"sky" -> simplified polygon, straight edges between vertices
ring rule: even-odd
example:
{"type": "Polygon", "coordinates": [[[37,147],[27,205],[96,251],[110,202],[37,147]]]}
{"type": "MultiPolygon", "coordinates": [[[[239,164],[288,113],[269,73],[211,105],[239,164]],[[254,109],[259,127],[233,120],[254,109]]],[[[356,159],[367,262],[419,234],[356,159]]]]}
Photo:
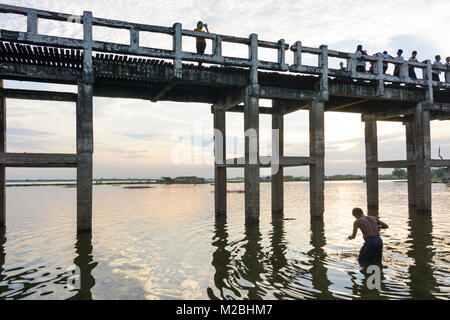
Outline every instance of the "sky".
{"type": "MultiPolygon", "coordinates": [[[[184,29],[193,29],[198,19],[207,22],[211,32],[244,37],[256,32],[261,40],[276,41],[284,38],[289,45],[299,40],[306,46],[317,47],[325,43],[331,49],[352,52],[360,42],[370,54],[386,50],[393,54],[401,47],[407,59],[411,50],[417,50],[419,60],[432,59],[435,55],[450,56],[450,45],[448,34],[450,27],[450,0],[406,1],[369,1],[359,2],[343,0],[330,1],[316,0],[277,1],[273,0],[241,1],[224,0],[210,1],[189,0],[181,1],[92,0],[64,1],[48,0],[12,1],[2,0],[3,4],[16,5],[80,15],[85,11],[93,11],[93,16],[161,26],[171,26],[176,22],[182,23],[184,29]]],[[[195,175],[208,178],[213,177],[212,152],[213,120],[209,105],[193,103],[152,102],[140,100],[94,98],[94,178],[157,178],[165,176],[195,175]],[[190,156],[190,161],[178,161],[180,154],[190,156]]],[[[7,99],[7,152],[75,153],[75,107],[74,103],[41,102],[7,99]]],[[[365,174],[364,127],[360,116],[342,113],[327,113],[325,117],[326,159],[326,174],[365,174]]],[[[308,112],[302,111],[285,116],[285,154],[292,156],[307,156],[309,152],[308,112]]],[[[379,160],[406,160],[405,132],[402,124],[379,122],[379,160]]],[[[243,114],[228,114],[227,119],[228,157],[243,156],[243,114]]],[[[76,169],[7,169],[7,179],[76,178],[76,169]]],[[[450,158],[450,122],[433,121],[432,126],[432,156],[437,159],[439,146],[444,157],[450,158]]],[[[43,34],[81,38],[81,28],[73,24],[40,21],[39,32],[43,34]]],[[[128,32],[95,27],[93,39],[125,43],[129,41],[128,32]]],[[[68,86],[5,81],[5,87],[75,92],[76,87],[68,86]]],[[[261,118],[261,155],[269,155],[271,146],[271,117],[264,114],[261,118]]],[[[0,28],[23,31],[27,28],[25,19],[15,15],[0,14],[0,28]]],[[[170,37],[141,34],[142,45],[171,49],[170,37]]],[[[246,57],[247,49],[238,45],[224,45],[223,54],[246,57]]],[[[286,169],[286,175],[308,176],[308,167],[286,169]]],[[[276,60],[276,51],[265,49],[260,51],[260,57],[266,60],[276,60]]],[[[183,50],[194,51],[195,40],[183,38],[183,50]]],[[[229,170],[229,177],[243,176],[243,169],[229,170]]],[[[317,63],[312,56],[304,60],[309,64],[317,63]]],[[[287,53],[287,63],[292,63],[292,53],[287,53]]],[[[271,101],[261,101],[260,106],[268,106],[271,101]]],[[[261,175],[270,175],[269,171],[262,169],[261,175]]],[[[330,61],[331,65],[338,65],[337,61],[330,61]]]]}

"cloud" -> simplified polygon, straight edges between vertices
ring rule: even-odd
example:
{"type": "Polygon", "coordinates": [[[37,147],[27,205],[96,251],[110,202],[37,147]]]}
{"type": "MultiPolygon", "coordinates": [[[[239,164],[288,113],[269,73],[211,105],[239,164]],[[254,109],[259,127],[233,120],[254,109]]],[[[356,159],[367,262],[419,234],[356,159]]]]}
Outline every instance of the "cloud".
{"type": "Polygon", "coordinates": [[[30,129],[17,128],[13,128],[9,127],[8,129],[7,127],[7,134],[11,136],[30,137],[35,137],[40,136],[47,137],[51,135],[49,133],[42,131],[30,129]]]}

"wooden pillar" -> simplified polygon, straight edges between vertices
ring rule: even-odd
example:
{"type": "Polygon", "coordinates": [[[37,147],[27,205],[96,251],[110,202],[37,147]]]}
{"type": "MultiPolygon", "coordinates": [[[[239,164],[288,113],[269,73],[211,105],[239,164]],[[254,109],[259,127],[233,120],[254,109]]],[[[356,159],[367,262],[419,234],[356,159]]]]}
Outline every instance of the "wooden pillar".
{"type": "Polygon", "coordinates": [[[227,168],[225,167],[226,161],[226,115],[225,111],[215,111],[214,116],[214,141],[215,163],[215,211],[216,215],[226,215],[227,209],[227,168]]]}
{"type": "Polygon", "coordinates": [[[415,116],[415,124],[414,128],[415,132],[415,150],[416,172],[416,194],[417,212],[422,213],[430,214],[432,209],[432,190],[431,157],[430,132],[430,111],[423,108],[423,104],[419,103],[417,106],[415,116]]]}
{"type": "Polygon", "coordinates": [[[92,53],[92,12],[84,12],[83,17],[84,40],[83,71],[81,79],[78,82],[78,90],[76,111],[77,123],[77,153],[78,157],[77,176],[77,229],[78,233],[88,233],[92,231],[92,196],[93,164],[93,84],[94,78],[93,74],[92,53]]]}
{"type": "Polygon", "coordinates": [[[245,97],[244,110],[245,147],[245,167],[244,171],[245,179],[245,207],[246,223],[259,223],[260,203],[260,175],[259,152],[259,97],[249,94],[248,89],[245,97]]]}
{"type": "Polygon", "coordinates": [[[252,65],[250,69],[250,86],[247,87],[244,102],[244,119],[245,141],[245,166],[244,170],[245,190],[245,208],[246,224],[259,223],[260,209],[260,172],[259,149],[259,100],[258,69],[258,37],[255,33],[250,35],[249,55],[252,65]]]}
{"type": "Polygon", "coordinates": [[[310,123],[310,156],[313,164],[310,167],[310,209],[311,217],[322,219],[324,211],[324,178],[325,180],[324,165],[325,150],[324,143],[324,102],[315,101],[311,104],[309,117],[310,123]]]}
{"type": "Polygon", "coordinates": [[[79,83],[78,90],[77,113],[77,152],[78,156],[77,177],[77,229],[79,233],[88,232],[92,231],[92,196],[93,164],[93,128],[92,107],[93,103],[92,90],[92,85],[79,83]]]}
{"type": "MultiPolygon", "coordinates": [[[[0,152],[6,152],[6,99],[3,93],[3,80],[0,79],[0,152]]],[[[0,166],[0,228],[6,226],[6,170],[4,166],[0,166]]]]}
{"type": "MultiPolygon", "coordinates": [[[[407,159],[410,163],[415,161],[415,137],[414,122],[412,121],[405,122],[406,133],[407,155],[407,159]]],[[[407,168],[408,180],[408,199],[409,207],[416,207],[416,166],[412,165],[407,168]]]]}
{"type": "Polygon", "coordinates": [[[284,168],[280,165],[280,160],[284,155],[284,116],[280,112],[277,101],[273,99],[273,104],[272,108],[275,112],[272,115],[272,178],[271,182],[272,194],[272,214],[282,214],[284,210],[284,168]]]}
{"type": "Polygon", "coordinates": [[[367,204],[368,208],[375,209],[379,207],[379,180],[378,176],[379,172],[378,167],[378,154],[377,131],[377,124],[376,120],[370,120],[366,119],[365,124],[365,140],[366,162],[366,178],[367,200],[367,204]]]}

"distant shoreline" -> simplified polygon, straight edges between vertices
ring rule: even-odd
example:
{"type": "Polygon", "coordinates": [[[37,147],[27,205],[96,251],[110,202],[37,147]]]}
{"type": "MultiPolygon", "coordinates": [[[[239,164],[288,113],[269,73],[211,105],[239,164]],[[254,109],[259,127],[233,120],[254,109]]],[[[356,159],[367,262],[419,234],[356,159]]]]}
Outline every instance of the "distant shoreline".
{"type": "MultiPolygon", "coordinates": [[[[192,183],[171,183],[157,182],[135,181],[110,181],[112,182],[93,183],[94,186],[100,186],[104,185],[109,186],[128,186],[171,185],[195,185],[192,183]]],[[[53,187],[57,186],[62,187],[76,187],[76,182],[69,182],[65,183],[55,181],[53,184],[51,181],[44,183],[39,183],[39,181],[33,182],[31,181],[27,183],[10,183],[6,184],[6,187],[53,187]]],[[[357,181],[364,182],[364,179],[328,179],[328,178],[324,180],[328,182],[339,181],[357,181]]],[[[405,183],[408,181],[404,179],[381,179],[380,177],[380,181],[389,181],[405,183]]],[[[303,179],[298,179],[286,180],[285,183],[296,182],[310,182],[307,178],[303,179]]],[[[244,180],[228,180],[227,183],[231,184],[235,184],[244,183],[244,180]]],[[[197,183],[196,185],[212,184],[215,182],[212,180],[207,180],[202,183],[197,183]]],[[[438,181],[435,179],[433,179],[432,183],[443,183],[442,181],[438,181]]],[[[269,183],[272,181],[261,181],[261,183],[269,183]]]]}

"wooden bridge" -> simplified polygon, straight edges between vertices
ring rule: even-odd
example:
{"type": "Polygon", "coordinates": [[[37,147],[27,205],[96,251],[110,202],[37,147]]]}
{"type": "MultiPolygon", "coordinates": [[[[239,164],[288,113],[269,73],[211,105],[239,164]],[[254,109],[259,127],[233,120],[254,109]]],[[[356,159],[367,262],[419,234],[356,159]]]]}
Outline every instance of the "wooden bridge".
{"type": "Polygon", "coordinates": [[[260,209],[260,167],[273,166],[272,189],[272,208],[274,213],[283,213],[283,167],[310,166],[310,189],[311,217],[321,219],[324,211],[324,112],[345,112],[361,114],[366,127],[365,131],[367,170],[367,199],[369,208],[378,208],[378,168],[408,168],[409,206],[416,206],[418,211],[432,213],[431,168],[450,166],[450,160],[432,160],[430,150],[430,121],[450,119],[450,70],[434,66],[428,61],[421,63],[384,59],[382,55],[365,56],[331,50],[325,45],[319,48],[305,47],[299,41],[291,46],[283,40],[273,42],[260,40],[256,34],[243,38],[184,30],[179,22],[168,28],[93,17],[91,11],[79,16],[0,4],[0,13],[26,16],[26,32],[11,30],[0,30],[0,79],[78,85],[78,93],[68,93],[0,88],[0,225],[6,224],[5,167],[77,167],[77,229],[79,233],[92,230],[93,96],[167,101],[210,103],[212,107],[215,130],[225,136],[225,112],[239,112],[245,115],[245,132],[255,132],[256,137],[246,136],[244,159],[226,159],[225,139],[215,138],[215,211],[219,216],[227,213],[227,168],[242,166],[245,170],[245,214],[247,223],[258,222],[260,209]],[[15,154],[6,152],[6,102],[7,98],[16,99],[67,101],[76,103],[77,154],[15,154]],[[310,155],[302,157],[285,157],[283,151],[283,116],[302,109],[309,110],[310,126],[310,155]],[[377,121],[395,121],[404,123],[406,133],[407,161],[378,161],[377,142],[377,121]],[[49,20],[79,24],[83,26],[83,39],[78,39],[44,35],[38,32],[38,20],[49,20]],[[275,149],[272,157],[259,157],[259,114],[272,114],[275,149]],[[127,45],[93,40],[94,27],[129,30],[130,41],[127,45]],[[173,38],[173,50],[145,47],[140,44],[141,33],[165,34],[173,38]],[[208,39],[213,45],[212,54],[203,55],[182,51],[183,42],[199,36],[208,39]],[[238,44],[249,48],[248,58],[231,57],[222,55],[223,42],[238,44]],[[258,48],[269,48],[278,52],[276,61],[265,61],[258,58],[258,48]],[[374,74],[356,72],[356,64],[362,60],[375,64],[374,74]],[[401,69],[399,77],[383,74],[383,64],[394,64],[401,69]],[[330,58],[346,59],[347,65],[344,70],[329,68],[330,58]],[[318,56],[318,66],[305,65],[302,59],[306,54],[318,56]],[[408,71],[410,67],[424,70],[422,79],[410,79],[408,71]],[[432,71],[446,72],[447,82],[432,81],[432,71]],[[272,106],[259,107],[259,99],[272,99],[272,106]],[[272,165],[279,158],[279,171],[272,165]],[[191,62],[209,65],[200,67],[191,62]]]}

